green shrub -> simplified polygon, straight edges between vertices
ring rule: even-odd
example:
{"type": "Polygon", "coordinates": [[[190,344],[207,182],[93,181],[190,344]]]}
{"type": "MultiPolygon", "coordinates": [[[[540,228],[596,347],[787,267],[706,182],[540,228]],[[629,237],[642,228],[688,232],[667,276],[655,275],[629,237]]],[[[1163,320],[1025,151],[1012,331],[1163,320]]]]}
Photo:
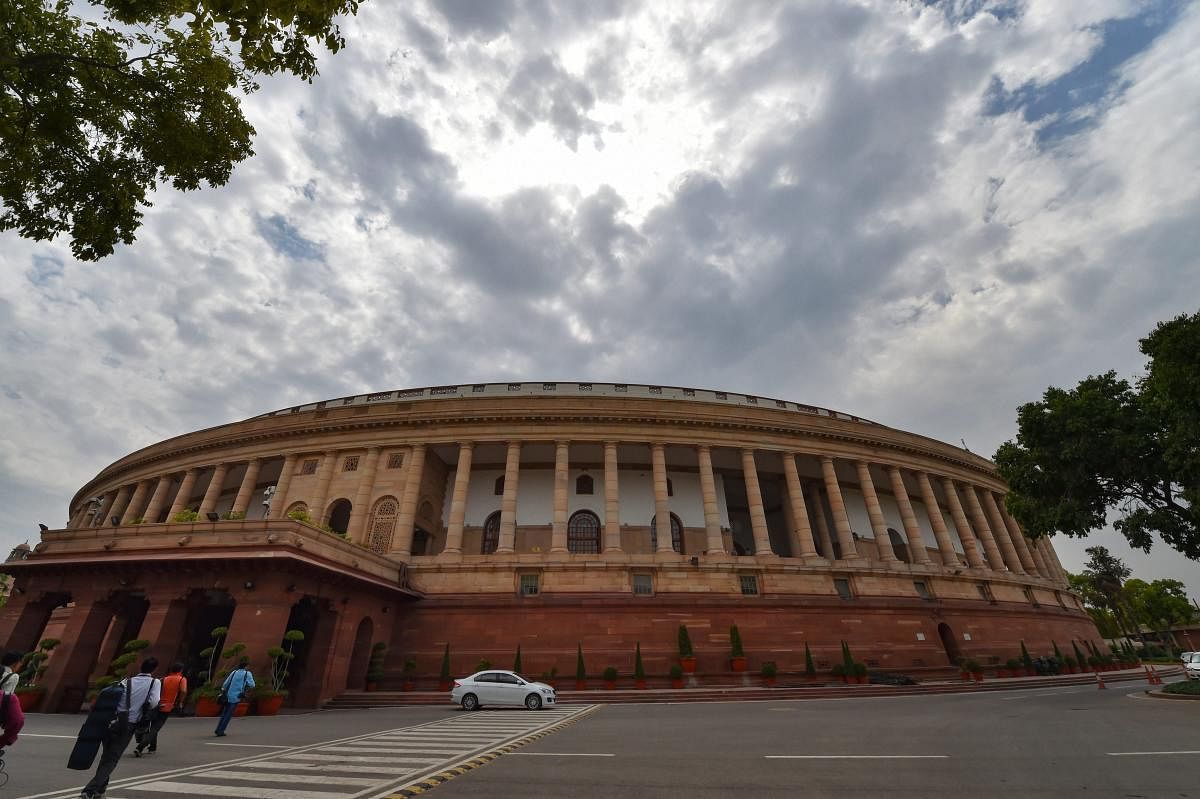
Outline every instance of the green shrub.
{"type": "Polygon", "coordinates": [[[1020,646],[1021,650],[1021,654],[1020,658],[1024,667],[1027,669],[1033,670],[1034,667],[1032,659],[1023,640],[1022,639],[1020,646]]]}
{"type": "Polygon", "coordinates": [[[777,664],[773,661],[763,661],[761,668],[761,675],[765,678],[774,678],[777,674],[777,664]]]}
{"type": "Polygon", "coordinates": [[[868,673],[868,669],[865,663],[861,662],[854,662],[852,670],[852,674],[857,677],[865,677],[868,673]]]}
{"type": "Polygon", "coordinates": [[[451,678],[451,671],[450,662],[449,645],[448,642],[445,646],[440,673],[440,680],[447,683],[451,678]]]}
{"type": "Polygon", "coordinates": [[[835,663],[830,670],[833,677],[841,677],[846,676],[847,672],[844,663],[835,663]]]}
{"type": "Polygon", "coordinates": [[[967,660],[965,666],[967,672],[974,673],[981,673],[982,668],[979,662],[975,660],[967,660]]]}
{"type": "Polygon", "coordinates": [[[582,653],[581,644],[577,644],[577,657],[576,680],[581,681],[586,679],[586,672],[584,660],[582,653]]]}
{"type": "Polygon", "coordinates": [[[522,670],[521,646],[518,644],[514,660],[512,671],[519,674],[522,670]]]}
{"type": "Polygon", "coordinates": [[[239,511],[228,511],[222,514],[221,518],[225,520],[245,520],[245,512],[239,511]]]}
{"type": "Polygon", "coordinates": [[[694,651],[687,628],[684,624],[680,624],[677,638],[679,657],[694,657],[694,651]]]}
{"type": "Polygon", "coordinates": [[[313,521],[312,517],[307,510],[301,509],[297,509],[287,513],[287,517],[290,519],[312,525],[313,521]]]}
{"type": "Polygon", "coordinates": [[[640,650],[640,642],[636,643],[635,658],[634,677],[638,680],[645,680],[645,674],[643,662],[640,650]]]}
{"type": "Polygon", "coordinates": [[[384,678],[384,664],[387,648],[387,644],[381,641],[373,644],[367,669],[366,680],[369,682],[377,683],[384,678]]]}
{"type": "Polygon", "coordinates": [[[737,625],[731,625],[729,633],[730,637],[731,657],[735,658],[744,657],[743,645],[737,625]]]}
{"type": "Polygon", "coordinates": [[[618,672],[615,667],[609,666],[604,669],[603,674],[603,679],[607,682],[615,682],[618,677],[618,672]]]}
{"type": "Polygon", "coordinates": [[[1022,667],[1020,661],[1016,659],[1008,659],[1005,664],[1005,667],[1010,670],[1016,670],[1022,667]]]}
{"type": "Polygon", "coordinates": [[[171,518],[171,522],[178,523],[184,523],[195,522],[199,520],[199,514],[197,511],[189,509],[185,509],[178,512],[171,518]]]}
{"type": "Polygon", "coordinates": [[[683,671],[681,666],[677,664],[673,664],[670,668],[669,672],[672,680],[677,680],[682,679],[683,675],[683,671]]]}
{"type": "Polygon", "coordinates": [[[809,646],[806,640],[805,645],[805,672],[806,676],[812,677],[816,675],[816,670],[809,646]]]}
{"type": "Polygon", "coordinates": [[[483,671],[488,670],[492,668],[492,664],[486,659],[481,659],[476,666],[476,671],[483,671]]]}
{"type": "Polygon", "coordinates": [[[1163,689],[1163,693],[1200,696],[1200,681],[1192,680],[1187,680],[1166,685],[1163,689]]]}
{"type": "Polygon", "coordinates": [[[416,671],[417,665],[414,659],[409,658],[404,661],[402,670],[406,676],[410,676],[416,671]]]}

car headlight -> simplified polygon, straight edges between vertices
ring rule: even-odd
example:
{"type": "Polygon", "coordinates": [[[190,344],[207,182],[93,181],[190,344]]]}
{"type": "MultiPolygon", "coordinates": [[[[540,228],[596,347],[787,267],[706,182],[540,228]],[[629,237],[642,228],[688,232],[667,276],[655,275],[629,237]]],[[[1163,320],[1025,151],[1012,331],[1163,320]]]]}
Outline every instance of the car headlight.
{"type": "Polygon", "coordinates": [[[554,692],[554,690],[549,688],[542,688],[542,693],[546,695],[552,695],[554,692]]]}

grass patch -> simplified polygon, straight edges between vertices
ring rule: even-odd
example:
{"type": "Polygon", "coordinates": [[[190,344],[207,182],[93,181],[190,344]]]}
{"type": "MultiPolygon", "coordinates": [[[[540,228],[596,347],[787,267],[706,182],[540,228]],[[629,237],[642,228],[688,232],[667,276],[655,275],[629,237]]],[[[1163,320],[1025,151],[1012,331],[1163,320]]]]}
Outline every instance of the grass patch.
{"type": "Polygon", "coordinates": [[[1174,683],[1167,685],[1163,688],[1163,693],[1200,696],[1200,681],[1194,680],[1185,680],[1185,681],[1174,683]]]}

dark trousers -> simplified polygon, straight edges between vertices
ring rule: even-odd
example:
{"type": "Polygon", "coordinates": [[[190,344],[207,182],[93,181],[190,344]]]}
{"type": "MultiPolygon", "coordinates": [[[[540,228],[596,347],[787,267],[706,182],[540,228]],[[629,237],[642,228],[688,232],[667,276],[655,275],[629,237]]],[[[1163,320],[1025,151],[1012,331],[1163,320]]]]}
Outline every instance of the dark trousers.
{"type": "Polygon", "coordinates": [[[132,727],[128,724],[124,732],[106,737],[102,743],[102,752],[95,774],[85,787],[83,792],[99,795],[106,791],[111,775],[133,737],[134,733],[132,727]]]}
{"type": "Polygon", "coordinates": [[[158,734],[170,716],[172,711],[165,711],[157,708],[152,711],[153,715],[149,730],[142,736],[138,736],[137,743],[139,749],[149,749],[150,752],[156,751],[158,734]]]}
{"type": "Polygon", "coordinates": [[[219,735],[224,734],[225,731],[238,706],[237,702],[230,701],[223,706],[221,716],[215,731],[219,735]]]}

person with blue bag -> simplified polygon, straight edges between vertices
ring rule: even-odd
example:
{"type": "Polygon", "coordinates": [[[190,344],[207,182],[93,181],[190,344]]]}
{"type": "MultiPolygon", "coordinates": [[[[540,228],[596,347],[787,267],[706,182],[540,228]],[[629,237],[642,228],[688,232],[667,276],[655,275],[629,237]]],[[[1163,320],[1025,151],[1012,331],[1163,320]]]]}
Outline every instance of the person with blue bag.
{"type": "Polygon", "coordinates": [[[218,701],[222,706],[221,716],[214,734],[219,737],[225,736],[225,731],[239,703],[249,690],[255,687],[255,682],[252,674],[248,668],[249,658],[244,656],[239,662],[237,667],[224,679],[218,701]]]}

